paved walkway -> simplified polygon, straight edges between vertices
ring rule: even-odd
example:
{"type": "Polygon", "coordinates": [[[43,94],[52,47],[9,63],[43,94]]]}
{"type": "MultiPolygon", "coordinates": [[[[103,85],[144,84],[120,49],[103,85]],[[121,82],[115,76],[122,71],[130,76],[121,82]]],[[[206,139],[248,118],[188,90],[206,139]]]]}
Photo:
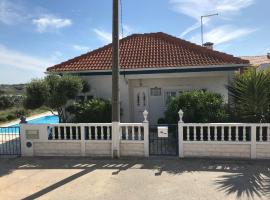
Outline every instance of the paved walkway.
{"type": "Polygon", "coordinates": [[[88,199],[99,200],[135,200],[139,199],[184,200],[201,200],[264,199],[270,199],[270,161],[240,161],[218,160],[196,159],[168,159],[164,158],[148,159],[95,160],[87,158],[0,158],[0,199],[8,200],[25,199],[51,199],[80,200],[88,199]]]}

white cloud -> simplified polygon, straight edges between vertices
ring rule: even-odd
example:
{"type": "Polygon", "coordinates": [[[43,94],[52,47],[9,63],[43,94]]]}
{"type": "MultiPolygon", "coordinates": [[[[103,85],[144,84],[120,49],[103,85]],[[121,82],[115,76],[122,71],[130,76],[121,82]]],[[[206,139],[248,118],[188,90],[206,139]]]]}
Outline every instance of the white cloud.
{"type": "Polygon", "coordinates": [[[27,18],[27,14],[26,14],[25,10],[22,5],[17,2],[18,3],[15,3],[9,0],[0,0],[0,22],[7,25],[12,25],[22,21],[26,18],[27,18]]]}
{"type": "Polygon", "coordinates": [[[248,7],[254,3],[254,0],[199,0],[201,1],[195,0],[170,0],[170,2],[173,6],[174,9],[178,12],[191,17],[197,20],[199,20],[201,15],[211,14],[213,12],[217,12],[220,14],[226,14],[226,15],[234,13],[239,11],[244,8],[248,7]]]}
{"type": "MultiPolygon", "coordinates": [[[[94,31],[97,35],[100,40],[104,43],[107,44],[112,42],[112,32],[105,31],[104,29],[95,28],[94,31]]],[[[133,33],[134,33],[134,29],[128,25],[124,24],[123,27],[123,37],[125,37],[133,33]]],[[[122,33],[120,29],[119,36],[121,40],[122,37],[122,33]]]]}
{"type": "Polygon", "coordinates": [[[1,45],[0,46],[0,66],[4,67],[20,69],[24,70],[40,72],[44,72],[46,69],[46,67],[51,66],[54,64],[52,61],[36,57],[31,56],[14,50],[6,48],[5,46],[1,45]]]}
{"type": "MultiPolygon", "coordinates": [[[[220,26],[211,30],[211,31],[205,33],[204,36],[204,41],[208,42],[212,42],[216,45],[231,41],[242,37],[250,34],[257,30],[253,29],[245,28],[240,28],[230,25],[223,25],[225,26],[220,26]]],[[[199,44],[200,42],[200,34],[196,34],[198,35],[193,36],[190,40],[195,43],[199,44]]]]}
{"type": "MultiPolygon", "coordinates": [[[[200,17],[203,15],[218,13],[222,16],[223,19],[228,17],[229,16],[240,12],[242,9],[247,7],[253,4],[255,0],[199,0],[201,1],[195,0],[170,0],[170,2],[173,7],[173,9],[180,13],[188,16],[196,20],[197,22],[184,30],[181,35],[181,37],[182,37],[195,30],[200,27],[200,17]]],[[[204,21],[205,25],[211,18],[206,18],[205,17],[204,21]]]]}
{"type": "Polygon", "coordinates": [[[32,22],[33,24],[37,26],[37,29],[39,32],[54,31],[62,28],[67,27],[72,25],[72,21],[70,19],[66,19],[58,18],[52,15],[46,15],[37,19],[33,19],[32,22]]]}
{"type": "Polygon", "coordinates": [[[112,39],[112,33],[110,32],[108,32],[102,29],[95,28],[94,31],[97,35],[100,40],[105,43],[111,43],[112,39]]]}
{"type": "Polygon", "coordinates": [[[75,45],[72,46],[74,50],[85,52],[89,51],[91,49],[87,46],[75,45]]]}

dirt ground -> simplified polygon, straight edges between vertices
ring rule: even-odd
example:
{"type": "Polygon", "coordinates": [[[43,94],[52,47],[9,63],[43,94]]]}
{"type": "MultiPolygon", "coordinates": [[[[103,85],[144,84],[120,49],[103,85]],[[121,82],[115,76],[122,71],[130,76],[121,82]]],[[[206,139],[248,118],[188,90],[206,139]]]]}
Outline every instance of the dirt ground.
{"type": "Polygon", "coordinates": [[[0,199],[6,200],[27,199],[56,199],[75,200],[79,199],[108,200],[126,200],[149,199],[174,200],[174,199],[185,200],[206,200],[257,199],[270,199],[270,161],[252,161],[193,159],[152,158],[148,159],[127,159],[111,160],[84,158],[0,158],[0,199]]]}

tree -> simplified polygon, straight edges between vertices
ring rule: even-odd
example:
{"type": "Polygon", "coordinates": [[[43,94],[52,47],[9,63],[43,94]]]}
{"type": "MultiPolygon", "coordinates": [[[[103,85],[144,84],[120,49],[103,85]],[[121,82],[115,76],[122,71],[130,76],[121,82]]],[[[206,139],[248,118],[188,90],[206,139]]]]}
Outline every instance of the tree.
{"type": "Polygon", "coordinates": [[[26,108],[34,109],[43,106],[45,106],[52,111],[57,111],[61,122],[66,122],[67,118],[65,110],[65,107],[68,101],[74,99],[78,93],[82,92],[83,86],[83,81],[79,77],[67,75],[62,76],[54,75],[50,75],[42,79],[38,80],[34,80],[26,86],[26,98],[24,104],[26,108]]]}
{"type": "Polygon", "coordinates": [[[218,122],[222,122],[227,120],[227,116],[222,96],[219,94],[203,90],[195,90],[191,91],[184,91],[178,96],[171,99],[168,104],[165,113],[165,121],[168,123],[177,123],[178,119],[178,112],[181,108],[184,112],[184,116],[183,120],[187,123],[201,123],[218,122]]]}
{"type": "Polygon", "coordinates": [[[241,74],[236,75],[233,80],[227,87],[229,91],[231,98],[231,102],[230,106],[237,119],[243,122],[255,122],[259,123],[264,122],[270,122],[270,71],[262,71],[258,72],[253,68],[241,74]]]}
{"type": "Polygon", "coordinates": [[[92,99],[90,100],[81,102],[77,102],[67,108],[67,111],[71,113],[74,117],[73,117],[72,121],[76,123],[94,123],[92,122],[101,123],[106,123],[111,122],[112,107],[110,101],[101,99],[92,99]]]}

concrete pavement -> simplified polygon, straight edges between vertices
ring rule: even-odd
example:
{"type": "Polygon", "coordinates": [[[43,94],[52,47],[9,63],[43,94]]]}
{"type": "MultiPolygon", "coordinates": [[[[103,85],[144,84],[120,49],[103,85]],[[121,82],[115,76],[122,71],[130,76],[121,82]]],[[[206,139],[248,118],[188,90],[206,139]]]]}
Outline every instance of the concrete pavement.
{"type": "Polygon", "coordinates": [[[202,200],[261,199],[265,200],[270,198],[270,161],[247,161],[225,160],[193,159],[183,159],[185,160],[163,158],[106,160],[86,158],[0,158],[0,199],[10,200],[23,199],[59,199],[72,200],[76,199],[111,200],[135,200],[139,199],[186,200],[202,200]]]}

